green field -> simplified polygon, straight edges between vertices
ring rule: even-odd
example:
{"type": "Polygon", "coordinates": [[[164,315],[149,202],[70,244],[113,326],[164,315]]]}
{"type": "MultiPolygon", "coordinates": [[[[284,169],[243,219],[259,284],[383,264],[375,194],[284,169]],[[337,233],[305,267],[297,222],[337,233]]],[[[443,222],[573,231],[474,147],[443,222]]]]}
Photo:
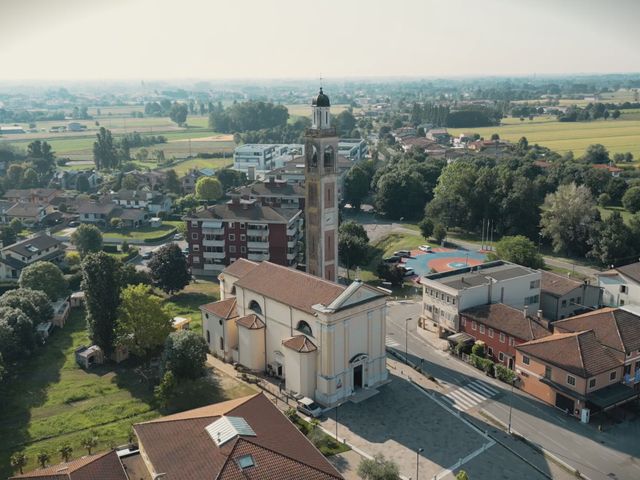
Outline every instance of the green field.
{"type": "Polygon", "coordinates": [[[105,240],[129,240],[133,239],[138,240],[146,240],[153,241],[156,239],[160,240],[176,230],[175,226],[167,224],[164,224],[159,227],[145,227],[134,229],[120,229],[116,231],[106,231],[103,235],[105,240]]]}
{"type": "MultiPolygon", "coordinates": [[[[530,144],[539,144],[562,154],[572,150],[576,156],[581,156],[589,145],[599,143],[604,145],[612,153],[622,153],[629,152],[633,153],[635,159],[640,159],[640,119],[626,119],[624,115],[618,120],[603,120],[588,122],[557,122],[554,117],[537,117],[532,121],[527,120],[521,121],[517,118],[504,119],[502,126],[464,129],[449,129],[450,134],[456,136],[464,132],[475,132],[488,139],[494,133],[498,133],[502,139],[517,142],[522,136],[526,137],[530,144]]],[[[635,118],[638,113],[632,113],[635,118]]]]}
{"type": "Polygon", "coordinates": [[[626,210],[622,207],[615,207],[612,206],[608,207],[597,207],[600,213],[603,220],[609,218],[614,211],[616,211],[620,213],[624,222],[628,225],[630,221],[633,216],[633,214],[626,210]]]}
{"type": "MultiPolygon", "coordinates": [[[[161,412],[155,407],[151,388],[134,369],[129,361],[119,365],[109,364],[86,371],[76,365],[74,352],[77,347],[90,344],[83,310],[74,310],[63,329],[56,329],[45,346],[21,365],[14,380],[7,381],[1,389],[2,407],[0,411],[0,478],[5,478],[12,473],[9,464],[11,453],[22,451],[28,456],[29,464],[26,470],[35,469],[38,452],[47,451],[53,464],[60,462],[59,447],[67,443],[73,447],[73,459],[85,455],[86,451],[81,446],[81,439],[93,432],[99,437],[99,445],[93,452],[102,451],[127,442],[132,424],[160,416],[161,412]]],[[[197,305],[217,300],[217,285],[210,282],[199,282],[189,286],[182,292],[167,300],[166,304],[171,313],[194,314],[194,331],[201,331],[197,305]]],[[[227,376],[212,371],[211,381],[202,381],[205,386],[199,390],[200,401],[211,403],[250,394],[253,390],[227,376]]]]}
{"type": "Polygon", "coordinates": [[[231,154],[226,158],[204,159],[197,158],[184,161],[162,170],[166,170],[170,168],[175,170],[178,175],[181,176],[185,174],[192,169],[211,168],[218,170],[230,165],[233,163],[233,157],[231,154]]]}

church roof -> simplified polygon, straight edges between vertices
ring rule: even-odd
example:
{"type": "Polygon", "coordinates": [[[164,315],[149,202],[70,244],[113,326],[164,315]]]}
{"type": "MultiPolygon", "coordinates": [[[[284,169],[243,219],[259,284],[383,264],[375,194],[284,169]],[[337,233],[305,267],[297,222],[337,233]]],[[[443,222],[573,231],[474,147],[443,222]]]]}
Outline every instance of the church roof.
{"type": "Polygon", "coordinates": [[[323,93],[323,90],[321,86],[318,96],[312,101],[312,105],[314,106],[321,107],[329,107],[330,105],[330,101],[328,96],[323,93]]]}

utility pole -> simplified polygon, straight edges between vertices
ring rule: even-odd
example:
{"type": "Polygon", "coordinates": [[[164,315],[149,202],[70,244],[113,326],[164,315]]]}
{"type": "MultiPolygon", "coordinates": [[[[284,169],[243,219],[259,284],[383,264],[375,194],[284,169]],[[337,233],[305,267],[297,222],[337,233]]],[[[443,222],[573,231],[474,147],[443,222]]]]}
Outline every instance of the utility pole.
{"type": "Polygon", "coordinates": [[[408,322],[411,321],[411,318],[407,318],[406,320],[405,318],[405,364],[409,365],[408,364],[408,322]]]}
{"type": "Polygon", "coordinates": [[[513,394],[513,390],[515,382],[514,378],[511,383],[511,393],[509,405],[509,410],[508,429],[508,433],[511,434],[512,413],[513,394]]]}

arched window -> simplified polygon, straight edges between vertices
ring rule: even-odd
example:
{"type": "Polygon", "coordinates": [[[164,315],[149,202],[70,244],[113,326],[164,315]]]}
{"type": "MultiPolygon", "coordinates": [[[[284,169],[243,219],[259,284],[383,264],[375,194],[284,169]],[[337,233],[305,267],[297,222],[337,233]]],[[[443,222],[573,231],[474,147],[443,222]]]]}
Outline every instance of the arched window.
{"type": "Polygon", "coordinates": [[[249,309],[253,311],[253,312],[257,314],[262,315],[262,310],[260,305],[254,300],[252,300],[249,304],[249,309]]]}
{"type": "Polygon", "coordinates": [[[310,166],[315,168],[318,164],[318,154],[317,150],[315,146],[312,146],[312,149],[310,159],[310,166]]]}
{"type": "Polygon", "coordinates": [[[312,329],[311,328],[307,321],[303,320],[299,321],[295,329],[306,335],[313,337],[312,329]]]}
{"type": "Polygon", "coordinates": [[[231,290],[231,295],[235,296],[236,294],[236,289],[235,285],[234,285],[231,290]]]}
{"type": "Polygon", "coordinates": [[[335,156],[333,147],[329,146],[324,150],[324,163],[323,165],[325,169],[333,169],[334,165],[335,156]]]}

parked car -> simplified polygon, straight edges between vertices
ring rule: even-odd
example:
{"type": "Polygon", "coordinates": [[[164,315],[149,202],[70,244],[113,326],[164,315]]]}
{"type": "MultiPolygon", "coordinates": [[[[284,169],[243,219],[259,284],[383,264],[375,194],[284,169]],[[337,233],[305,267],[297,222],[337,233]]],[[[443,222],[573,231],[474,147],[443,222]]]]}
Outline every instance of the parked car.
{"type": "Polygon", "coordinates": [[[411,252],[408,250],[400,250],[395,252],[394,251],[393,255],[396,256],[403,258],[407,258],[411,257],[411,252]]]}
{"type": "Polygon", "coordinates": [[[304,414],[314,418],[318,418],[322,413],[322,407],[314,401],[308,397],[304,397],[299,399],[297,403],[297,410],[304,414]]]}
{"type": "Polygon", "coordinates": [[[184,237],[183,234],[179,233],[176,233],[173,237],[173,239],[178,241],[183,240],[184,237]]]}
{"type": "Polygon", "coordinates": [[[400,262],[401,258],[398,256],[394,255],[382,259],[384,263],[393,264],[400,262]]]}
{"type": "Polygon", "coordinates": [[[420,251],[426,252],[430,252],[429,253],[432,251],[432,247],[428,245],[421,245],[418,247],[420,251]]]}
{"type": "Polygon", "coordinates": [[[147,260],[151,258],[152,256],[152,251],[148,250],[149,251],[146,251],[141,255],[142,259],[147,260]]]}
{"type": "Polygon", "coordinates": [[[415,271],[413,268],[406,266],[403,265],[398,268],[401,268],[403,270],[404,274],[404,276],[411,276],[415,275],[415,271]]]}
{"type": "Polygon", "coordinates": [[[76,221],[72,221],[68,223],[68,226],[71,227],[78,227],[80,224],[80,222],[76,221]]]}

